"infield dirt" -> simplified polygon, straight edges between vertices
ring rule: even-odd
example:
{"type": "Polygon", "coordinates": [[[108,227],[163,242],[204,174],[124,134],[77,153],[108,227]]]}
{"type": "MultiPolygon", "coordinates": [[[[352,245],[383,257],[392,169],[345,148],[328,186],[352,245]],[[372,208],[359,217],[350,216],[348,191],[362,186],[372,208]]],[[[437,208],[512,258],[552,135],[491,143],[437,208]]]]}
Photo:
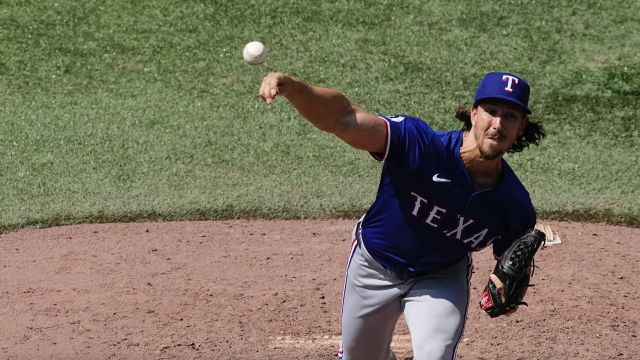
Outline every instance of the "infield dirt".
{"type": "MultiPolygon", "coordinates": [[[[41,230],[26,230],[0,235],[0,320],[0,359],[333,359],[339,336],[340,298],[353,220],[281,221],[218,221],[110,224],[67,226],[41,230]]],[[[541,249],[536,258],[535,286],[526,294],[530,307],[523,307],[513,316],[490,319],[476,304],[494,264],[489,248],[474,256],[475,271],[471,287],[472,299],[465,332],[458,351],[458,359],[640,359],[640,293],[640,229],[568,222],[544,222],[560,235],[563,243],[541,249]]],[[[411,358],[410,340],[404,321],[399,322],[393,344],[400,359],[411,358]]]]}

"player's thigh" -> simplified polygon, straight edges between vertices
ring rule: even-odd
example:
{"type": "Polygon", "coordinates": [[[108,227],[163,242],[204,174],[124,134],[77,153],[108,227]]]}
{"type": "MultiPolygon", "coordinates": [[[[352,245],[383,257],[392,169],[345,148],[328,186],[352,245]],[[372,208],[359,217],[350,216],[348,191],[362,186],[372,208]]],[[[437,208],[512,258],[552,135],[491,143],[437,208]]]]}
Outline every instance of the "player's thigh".
{"type": "Polygon", "coordinates": [[[408,290],[408,285],[393,277],[359,247],[356,249],[347,269],[343,298],[342,321],[342,336],[341,341],[344,360],[368,360],[387,359],[388,352],[396,322],[402,313],[401,300],[401,295],[408,290]]]}
{"type": "Polygon", "coordinates": [[[464,259],[450,267],[418,281],[404,299],[404,315],[411,334],[415,360],[452,359],[463,331],[469,300],[469,284],[471,273],[470,259],[464,259]]]}

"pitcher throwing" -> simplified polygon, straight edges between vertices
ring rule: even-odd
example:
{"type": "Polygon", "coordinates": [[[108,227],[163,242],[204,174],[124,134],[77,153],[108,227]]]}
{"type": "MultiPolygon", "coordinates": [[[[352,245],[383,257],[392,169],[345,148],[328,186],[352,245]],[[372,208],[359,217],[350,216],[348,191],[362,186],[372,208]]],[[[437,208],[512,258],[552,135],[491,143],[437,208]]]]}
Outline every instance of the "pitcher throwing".
{"type": "MultiPolygon", "coordinates": [[[[383,164],[377,195],[372,205],[354,227],[352,247],[344,282],[341,323],[342,338],[338,356],[345,360],[381,360],[394,359],[390,348],[394,327],[403,313],[412,337],[414,360],[454,359],[463,330],[470,296],[469,286],[472,266],[471,253],[492,245],[494,255],[499,258],[513,241],[535,226],[536,215],[528,192],[503,157],[506,152],[520,152],[530,144],[538,145],[545,135],[542,124],[530,121],[529,97],[530,87],[525,80],[511,73],[492,72],[485,75],[477,87],[472,106],[459,108],[454,115],[463,123],[462,130],[436,131],[421,119],[402,114],[389,116],[372,114],[353,104],[337,90],[313,86],[283,73],[270,73],[263,80],[259,95],[270,105],[278,94],[283,96],[309,121],[319,129],[334,134],[353,147],[366,151],[383,164]]],[[[492,273],[491,280],[500,291],[505,285],[492,273]]]]}

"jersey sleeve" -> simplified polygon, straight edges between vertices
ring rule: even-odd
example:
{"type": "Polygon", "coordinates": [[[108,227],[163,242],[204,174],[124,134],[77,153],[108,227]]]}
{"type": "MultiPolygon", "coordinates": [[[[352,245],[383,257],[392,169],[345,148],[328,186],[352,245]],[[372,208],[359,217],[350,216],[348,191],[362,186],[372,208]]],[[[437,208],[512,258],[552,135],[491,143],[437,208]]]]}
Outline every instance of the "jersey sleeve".
{"type": "Polygon", "coordinates": [[[376,160],[388,162],[395,162],[406,161],[411,168],[415,168],[423,158],[427,156],[429,143],[434,133],[430,126],[425,122],[420,119],[409,117],[405,115],[396,115],[390,116],[378,115],[386,121],[387,136],[385,153],[370,153],[376,160]]]}

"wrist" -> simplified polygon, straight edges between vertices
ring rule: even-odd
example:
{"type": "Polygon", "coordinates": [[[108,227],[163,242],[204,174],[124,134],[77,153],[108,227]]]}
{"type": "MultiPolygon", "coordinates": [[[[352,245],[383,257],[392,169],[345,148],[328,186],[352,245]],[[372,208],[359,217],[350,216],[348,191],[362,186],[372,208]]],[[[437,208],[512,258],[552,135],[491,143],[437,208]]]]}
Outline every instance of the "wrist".
{"type": "Polygon", "coordinates": [[[287,74],[283,74],[280,85],[280,94],[288,99],[292,96],[299,92],[298,89],[301,83],[299,80],[287,74]]]}

